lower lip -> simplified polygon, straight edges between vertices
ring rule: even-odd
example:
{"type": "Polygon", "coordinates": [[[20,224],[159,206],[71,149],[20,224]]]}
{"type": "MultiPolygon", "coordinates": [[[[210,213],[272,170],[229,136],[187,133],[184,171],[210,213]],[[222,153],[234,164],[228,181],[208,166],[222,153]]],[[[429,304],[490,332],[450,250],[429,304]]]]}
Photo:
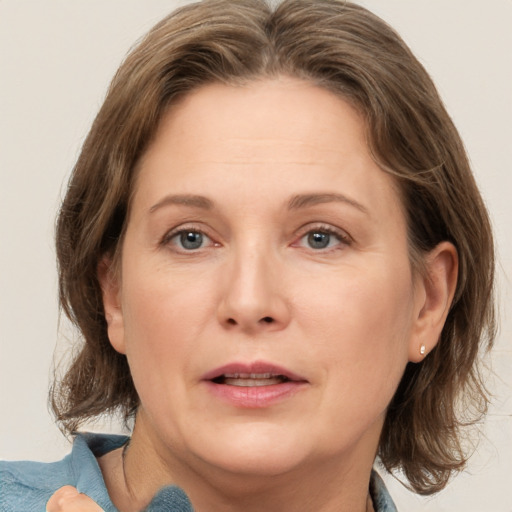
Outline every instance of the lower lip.
{"type": "Polygon", "coordinates": [[[291,397],[300,390],[305,388],[307,383],[303,381],[290,381],[278,384],[263,386],[249,386],[245,387],[222,384],[218,384],[211,381],[205,381],[210,393],[224,401],[236,407],[257,409],[258,408],[265,408],[280,402],[291,397]]]}

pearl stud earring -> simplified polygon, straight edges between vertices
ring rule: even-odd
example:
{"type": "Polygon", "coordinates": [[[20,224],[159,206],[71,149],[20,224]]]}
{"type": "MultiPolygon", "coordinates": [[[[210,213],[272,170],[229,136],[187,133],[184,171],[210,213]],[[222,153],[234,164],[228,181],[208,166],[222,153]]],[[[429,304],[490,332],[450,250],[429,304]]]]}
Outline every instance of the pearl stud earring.
{"type": "Polygon", "coordinates": [[[420,347],[420,353],[422,356],[425,355],[426,351],[426,347],[423,343],[420,347]]]}

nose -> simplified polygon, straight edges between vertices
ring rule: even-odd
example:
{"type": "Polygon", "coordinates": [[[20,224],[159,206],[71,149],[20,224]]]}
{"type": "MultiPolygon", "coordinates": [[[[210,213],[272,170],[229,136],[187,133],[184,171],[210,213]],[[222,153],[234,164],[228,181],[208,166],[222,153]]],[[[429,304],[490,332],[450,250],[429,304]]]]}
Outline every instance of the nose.
{"type": "Polygon", "coordinates": [[[283,274],[275,258],[270,255],[268,251],[253,249],[237,255],[226,264],[222,294],[218,308],[218,320],[224,328],[235,329],[248,334],[276,331],[284,328],[290,323],[290,305],[286,298],[286,287],[283,274]]]}

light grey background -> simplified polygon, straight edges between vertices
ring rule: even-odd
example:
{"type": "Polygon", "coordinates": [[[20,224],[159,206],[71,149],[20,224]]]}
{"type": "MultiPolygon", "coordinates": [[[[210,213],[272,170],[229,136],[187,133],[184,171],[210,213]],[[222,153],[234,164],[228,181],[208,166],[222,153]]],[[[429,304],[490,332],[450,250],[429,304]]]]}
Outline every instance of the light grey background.
{"type": "MultiPolygon", "coordinates": [[[[70,449],[47,412],[46,400],[52,362],[64,352],[72,335],[64,326],[59,333],[53,241],[53,223],[66,179],[112,75],[131,45],[166,13],[184,2],[165,0],[0,0],[0,443],[1,458],[55,460],[70,449]]],[[[431,73],[465,141],[482,192],[491,212],[499,251],[499,285],[502,325],[493,360],[495,375],[488,380],[496,396],[489,418],[482,427],[484,436],[465,474],[458,477],[447,489],[433,499],[413,496],[391,479],[387,479],[399,509],[404,512],[431,511],[512,512],[512,389],[512,281],[512,169],[512,0],[360,0],[395,27],[431,73]]],[[[97,424],[98,429],[117,427],[97,424]]]]}

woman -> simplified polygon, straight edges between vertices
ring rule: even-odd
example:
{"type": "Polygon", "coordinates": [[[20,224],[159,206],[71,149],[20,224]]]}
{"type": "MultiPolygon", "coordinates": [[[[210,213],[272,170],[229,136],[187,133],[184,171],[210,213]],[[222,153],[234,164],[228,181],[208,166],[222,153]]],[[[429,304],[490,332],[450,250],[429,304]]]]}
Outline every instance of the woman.
{"type": "MultiPolygon", "coordinates": [[[[427,74],[396,34],[380,20],[360,7],[343,2],[289,0],[273,10],[260,1],[210,1],[186,7],[160,22],[130,55],[117,74],[77,162],[59,218],[57,235],[62,307],[83,333],[85,343],[65,378],[54,390],[54,408],[60,422],[72,433],[88,418],[118,409],[135,421],[131,439],[79,435],[70,458],[55,465],[7,464],[2,468],[6,488],[4,510],[39,510],[59,487],[70,483],[106,510],[159,509],[161,499],[173,509],[220,510],[395,510],[390,498],[372,467],[377,453],[388,470],[402,469],[412,488],[423,495],[439,491],[465,461],[454,402],[462,394],[483,409],[486,402],[475,365],[480,344],[492,343],[493,250],[489,222],[459,138],[427,74]]],[[[47,506],[58,511],[58,497],[47,506]]]]}

